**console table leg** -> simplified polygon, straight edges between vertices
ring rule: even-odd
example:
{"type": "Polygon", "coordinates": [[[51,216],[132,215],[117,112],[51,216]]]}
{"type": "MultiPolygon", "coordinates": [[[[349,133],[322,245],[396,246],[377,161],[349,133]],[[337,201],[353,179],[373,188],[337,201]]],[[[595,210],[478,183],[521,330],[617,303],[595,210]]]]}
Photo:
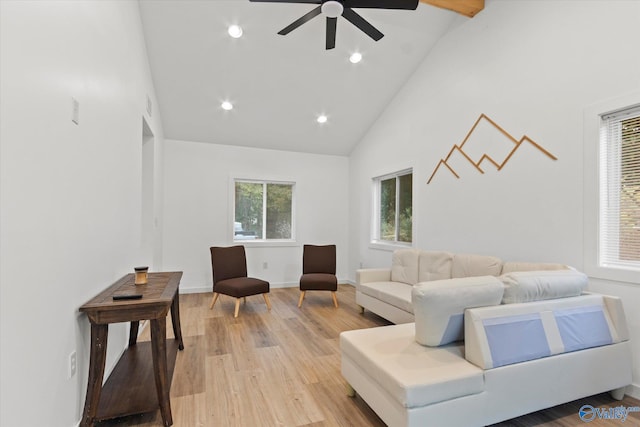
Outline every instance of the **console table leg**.
{"type": "Polygon", "coordinates": [[[81,427],[87,427],[93,425],[99,404],[105,367],[108,331],[108,324],[95,324],[91,323],[91,339],[90,360],[87,390],[82,420],[80,424],[81,427]]]}
{"type": "Polygon", "coordinates": [[[179,345],[179,350],[183,350],[184,348],[182,335],[181,330],[180,318],[179,307],[179,294],[176,290],[176,293],[174,299],[171,306],[171,311],[172,323],[174,334],[174,336],[177,341],[179,345]]]}
{"type": "Polygon", "coordinates": [[[129,342],[129,347],[135,346],[137,342],[137,338],[139,327],[139,321],[131,321],[130,327],[129,342]]]}
{"type": "Polygon", "coordinates": [[[161,413],[164,424],[167,427],[173,425],[170,403],[167,365],[166,344],[166,318],[150,319],[152,352],[155,380],[158,399],[161,413]]]}

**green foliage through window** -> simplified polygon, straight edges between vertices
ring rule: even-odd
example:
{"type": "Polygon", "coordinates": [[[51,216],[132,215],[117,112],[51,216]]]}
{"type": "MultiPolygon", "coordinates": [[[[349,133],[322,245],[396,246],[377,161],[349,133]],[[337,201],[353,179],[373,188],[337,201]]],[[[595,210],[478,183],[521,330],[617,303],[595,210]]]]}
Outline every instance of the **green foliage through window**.
{"type": "Polygon", "coordinates": [[[292,239],[293,208],[292,210],[294,184],[290,183],[280,183],[235,181],[235,207],[234,230],[234,240],[269,240],[292,239]]]}
{"type": "Polygon", "coordinates": [[[266,239],[291,239],[292,201],[292,186],[288,184],[267,184],[267,204],[266,227],[266,239]]]}
{"type": "Polygon", "coordinates": [[[382,241],[411,243],[412,239],[412,173],[405,173],[387,178],[377,180],[379,189],[378,198],[379,196],[379,234],[378,239],[382,241]]]}

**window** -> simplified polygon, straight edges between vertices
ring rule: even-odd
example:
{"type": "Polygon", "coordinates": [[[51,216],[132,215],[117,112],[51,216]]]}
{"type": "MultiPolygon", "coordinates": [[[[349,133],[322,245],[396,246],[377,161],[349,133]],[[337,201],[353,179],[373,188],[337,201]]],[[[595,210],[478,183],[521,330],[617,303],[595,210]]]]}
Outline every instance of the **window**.
{"type": "Polygon", "coordinates": [[[640,91],[627,94],[591,105],[584,110],[584,164],[583,171],[584,193],[584,270],[590,277],[637,284],[640,276],[640,171],[640,152],[638,128],[640,124],[640,91]]]}
{"type": "Polygon", "coordinates": [[[626,268],[640,270],[640,106],[629,108],[601,115],[599,168],[600,189],[599,194],[599,251],[598,262],[603,267],[626,268]]]}
{"type": "Polygon", "coordinates": [[[235,180],[234,219],[234,241],[259,240],[269,240],[278,241],[294,239],[294,217],[293,213],[294,183],[286,182],[235,180]]]}
{"type": "Polygon", "coordinates": [[[412,170],[407,170],[374,179],[374,220],[375,225],[373,242],[409,244],[412,242],[412,170]]]}

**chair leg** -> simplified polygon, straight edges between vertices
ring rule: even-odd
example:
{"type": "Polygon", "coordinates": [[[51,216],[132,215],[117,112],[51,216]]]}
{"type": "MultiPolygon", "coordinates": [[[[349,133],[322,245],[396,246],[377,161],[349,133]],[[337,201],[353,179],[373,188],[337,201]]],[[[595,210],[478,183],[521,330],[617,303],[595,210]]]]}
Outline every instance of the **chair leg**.
{"type": "Polygon", "coordinates": [[[267,294],[265,293],[262,294],[268,309],[269,310],[271,310],[271,306],[269,298],[267,294]]]}
{"type": "Polygon", "coordinates": [[[214,292],[213,295],[212,301],[210,305],[209,309],[212,309],[214,306],[219,296],[219,294],[214,292]]]}
{"type": "Polygon", "coordinates": [[[334,304],[335,307],[338,308],[338,303],[336,295],[336,292],[335,291],[331,291],[334,304]]]}
{"type": "Polygon", "coordinates": [[[238,316],[239,310],[240,298],[237,298],[235,304],[234,318],[237,318],[238,316]]]}
{"type": "Polygon", "coordinates": [[[246,304],[246,297],[243,297],[243,303],[246,304]]]}
{"type": "Polygon", "coordinates": [[[305,294],[306,291],[301,291],[301,292],[298,304],[298,308],[300,308],[302,304],[305,294]]]}

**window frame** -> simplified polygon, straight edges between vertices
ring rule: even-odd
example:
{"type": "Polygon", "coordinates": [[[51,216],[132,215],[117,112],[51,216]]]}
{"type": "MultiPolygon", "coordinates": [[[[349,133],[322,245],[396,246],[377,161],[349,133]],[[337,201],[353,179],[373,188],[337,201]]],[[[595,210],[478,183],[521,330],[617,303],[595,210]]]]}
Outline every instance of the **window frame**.
{"type": "Polygon", "coordinates": [[[415,225],[413,221],[414,214],[413,173],[413,168],[407,168],[395,172],[377,176],[372,178],[372,213],[370,247],[378,249],[383,249],[394,250],[400,248],[409,248],[414,247],[415,235],[415,225]],[[396,213],[395,217],[396,225],[396,240],[381,240],[380,235],[381,217],[380,213],[381,193],[381,182],[392,178],[396,178],[396,213]],[[398,210],[400,193],[399,190],[399,182],[398,177],[412,174],[412,191],[411,195],[412,221],[411,242],[403,242],[397,240],[399,229],[399,217],[398,210]]]}
{"type": "MultiPolygon", "coordinates": [[[[285,179],[242,178],[235,176],[230,179],[230,224],[228,225],[229,235],[229,240],[234,244],[241,244],[247,247],[269,247],[298,246],[296,238],[296,185],[296,181],[285,179]],[[235,239],[235,213],[236,203],[235,190],[237,182],[251,183],[263,185],[264,190],[268,184],[289,185],[292,187],[291,204],[291,238],[287,239],[266,239],[268,238],[250,240],[246,239],[235,239]]],[[[266,237],[266,213],[267,207],[266,202],[267,194],[263,191],[263,233],[266,237]]]]}
{"type": "Polygon", "coordinates": [[[614,112],[640,105],[640,92],[633,93],[595,104],[588,107],[584,110],[583,126],[584,148],[583,176],[584,204],[584,219],[583,228],[584,248],[583,252],[584,270],[590,277],[638,284],[639,269],[622,266],[600,265],[600,226],[601,222],[600,211],[601,184],[600,177],[602,172],[600,166],[600,138],[602,123],[602,117],[614,112]]]}

